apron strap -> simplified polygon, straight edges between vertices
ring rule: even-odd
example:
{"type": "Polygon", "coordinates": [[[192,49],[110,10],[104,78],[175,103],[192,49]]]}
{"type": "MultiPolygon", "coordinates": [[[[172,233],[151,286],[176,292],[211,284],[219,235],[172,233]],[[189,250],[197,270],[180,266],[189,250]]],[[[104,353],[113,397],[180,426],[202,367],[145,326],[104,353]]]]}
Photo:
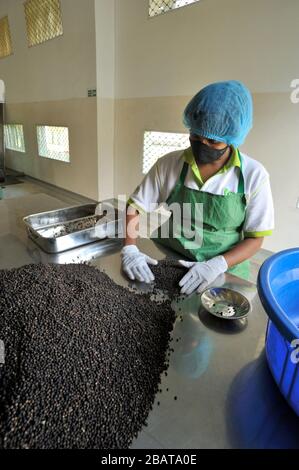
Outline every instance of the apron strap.
{"type": "Polygon", "coordinates": [[[184,184],[188,170],[188,163],[185,161],[183,165],[183,167],[180,175],[179,182],[181,185],[185,185],[184,184]]]}
{"type": "Polygon", "coordinates": [[[238,153],[240,162],[240,173],[238,189],[238,194],[244,194],[245,188],[244,178],[242,168],[243,170],[243,164],[241,155],[238,149],[238,153]]]}

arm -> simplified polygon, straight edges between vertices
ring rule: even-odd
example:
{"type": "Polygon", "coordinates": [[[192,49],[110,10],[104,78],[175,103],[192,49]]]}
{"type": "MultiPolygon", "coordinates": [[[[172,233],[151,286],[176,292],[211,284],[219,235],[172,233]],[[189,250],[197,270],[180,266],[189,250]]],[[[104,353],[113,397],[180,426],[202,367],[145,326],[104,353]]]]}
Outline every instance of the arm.
{"type": "Polygon", "coordinates": [[[136,189],[127,203],[126,209],[125,232],[124,245],[121,252],[122,262],[122,268],[130,280],[136,280],[149,283],[155,279],[149,265],[156,265],[157,261],[151,258],[145,254],[140,252],[137,246],[137,240],[139,235],[140,215],[140,211],[149,212],[151,208],[151,202],[159,201],[160,195],[160,190],[159,179],[157,175],[157,162],[145,177],[140,185],[136,189]]]}
{"type": "Polygon", "coordinates": [[[137,241],[139,228],[139,211],[129,205],[127,205],[126,212],[125,233],[124,246],[131,245],[137,245],[137,241]]]}
{"type": "Polygon", "coordinates": [[[252,257],[262,246],[265,237],[260,237],[258,238],[247,238],[239,243],[233,248],[222,255],[225,259],[229,268],[230,268],[252,257]]]}
{"type": "Polygon", "coordinates": [[[274,224],[274,209],[271,189],[269,175],[265,170],[260,168],[255,179],[251,185],[251,193],[247,207],[245,220],[243,228],[245,239],[223,254],[229,268],[246,260],[252,257],[262,246],[265,236],[271,235],[274,224]]]}

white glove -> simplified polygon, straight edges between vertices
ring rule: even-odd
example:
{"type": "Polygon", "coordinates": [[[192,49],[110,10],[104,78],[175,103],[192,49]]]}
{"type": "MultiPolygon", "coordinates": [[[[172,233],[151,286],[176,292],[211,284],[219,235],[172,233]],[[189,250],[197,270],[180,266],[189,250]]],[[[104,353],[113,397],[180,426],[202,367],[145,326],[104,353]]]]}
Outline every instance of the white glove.
{"type": "Polygon", "coordinates": [[[141,282],[150,283],[155,279],[153,274],[148,265],[157,265],[158,261],[153,259],[146,255],[140,252],[136,245],[128,245],[123,247],[121,252],[122,260],[122,270],[126,273],[130,280],[137,280],[141,282]]]}
{"type": "Polygon", "coordinates": [[[179,285],[182,289],[181,290],[181,294],[190,295],[195,289],[199,293],[203,291],[220,275],[227,271],[228,267],[226,260],[223,256],[217,256],[205,262],[188,262],[182,260],[178,262],[183,266],[189,269],[188,273],[183,277],[179,283],[179,285]]]}

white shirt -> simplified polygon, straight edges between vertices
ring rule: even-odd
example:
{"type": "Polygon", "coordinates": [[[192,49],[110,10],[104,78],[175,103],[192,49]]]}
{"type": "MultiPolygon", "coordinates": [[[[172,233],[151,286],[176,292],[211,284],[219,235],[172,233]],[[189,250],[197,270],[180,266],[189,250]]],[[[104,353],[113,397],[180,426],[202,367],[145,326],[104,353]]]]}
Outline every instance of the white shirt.
{"type": "MultiPolygon", "coordinates": [[[[157,161],[131,196],[128,202],[141,212],[151,212],[155,206],[166,202],[177,182],[182,170],[184,162],[188,162],[189,166],[184,185],[191,189],[199,190],[223,196],[227,191],[237,192],[238,188],[240,172],[240,161],[237,150],[233,147],[233,152],[228,163],[217,173],[205,182],[202,181],[200,173],[193,156],[191,148],[184,151],[177,151],[166,155],[157,161]]],[[[242,153],[242,169],[244,180],[244,187],[247,203],[245,221],[243,227],[244,237],[263,237],[271,234],[274,228],[274,210],[269,175],[261,163],[242,153]]]]}

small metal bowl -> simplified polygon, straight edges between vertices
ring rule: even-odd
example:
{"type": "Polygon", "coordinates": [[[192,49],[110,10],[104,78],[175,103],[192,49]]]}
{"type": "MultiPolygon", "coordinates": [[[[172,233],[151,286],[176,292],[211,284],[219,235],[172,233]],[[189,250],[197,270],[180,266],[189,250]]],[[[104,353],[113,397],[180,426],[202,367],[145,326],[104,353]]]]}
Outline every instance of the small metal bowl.
{"type": "Polygon", "coordinates": [[[201,302],[204,309],[213,315],[219,318],[227,320],[236,320],[241,319],[247,316],[251,310],[251,305],[247,298],[238,292],[227,288],[216,287],[214,288],[210,288],[204,291],[201,296],[201,302]]]}

